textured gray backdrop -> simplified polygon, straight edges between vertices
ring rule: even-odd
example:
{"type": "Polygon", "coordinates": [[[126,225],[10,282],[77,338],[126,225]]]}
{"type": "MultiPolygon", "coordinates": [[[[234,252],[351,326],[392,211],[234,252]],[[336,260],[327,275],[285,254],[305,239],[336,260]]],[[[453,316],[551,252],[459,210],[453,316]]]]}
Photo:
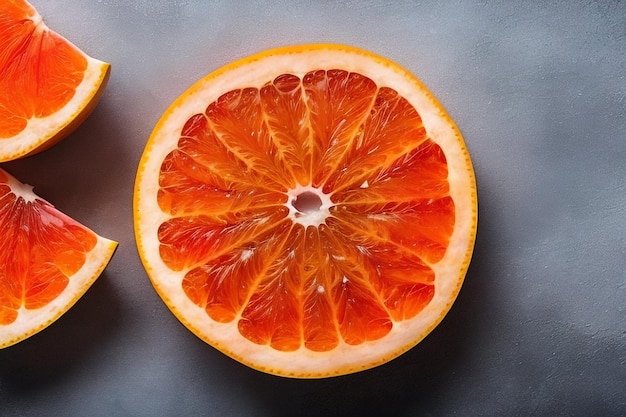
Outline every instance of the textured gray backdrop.
{"type": "Polygon", "coordinates": [[[609,416],[626,415],[626,4],[622,1],[328,1],[32,0],[50,27],[65,35],[89,54],[112,63],[111,81],[97,109],[77,132],[46,153],[2,166],[61,209],[104,235],[120,242],[119,250],[101,278],[70,312],[41,334],[0,352],[0,416],[469,416],[609,416]],[[170,103],[199,77],[233,60],[270,47],[307,42],[337,42],[363,47],[393,59],[420,77],[440,99],[462,130],[475,164],[479,195],[479,228],[475,254],[461,295],[443,323],[416,348],[387,365],[363,373],[327,380],[301,381],[268,376],[242,366],[204,344],[179,324],[153,290],[136,254],[132,223],[132,190],[137,162],[154,124],[170,103]]]}

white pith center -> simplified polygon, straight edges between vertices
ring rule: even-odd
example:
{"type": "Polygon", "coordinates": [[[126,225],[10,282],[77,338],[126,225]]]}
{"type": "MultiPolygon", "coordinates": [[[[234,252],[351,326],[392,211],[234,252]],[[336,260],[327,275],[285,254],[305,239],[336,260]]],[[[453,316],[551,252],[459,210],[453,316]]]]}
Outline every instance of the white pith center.
{"type": "Polygon", "coordinates": [[[317,227],[324,223],[329,216],[331,216],[330,209],[334,204],[331,200],[330,194],[325,194],[322,190],[311,185],[304,186],[299,185],[287,192],[288,200],[285,205],[289,210],[289,217],[295,223],[303,225],[304,227],[313,226],[317,227]]]}
{"type": "Polygon", "coordinates": [[[35,12],[30,18],[30,19],[33,23],[35,27],[35,31],[34,33],[35,35],[39,35],[49,30],[47,26],[44,22],[42,17],[39,13],[35,12]]]}
{"type": "Polygon", "coordinates": [[[9,187],[10,187],[12,192],[18,197],[22,198],[27,202],[33,202],[40,198],[33,192],[33,186],[19,182],[19,181],[12,177],[9,177],[8,182],[9,187]]]}

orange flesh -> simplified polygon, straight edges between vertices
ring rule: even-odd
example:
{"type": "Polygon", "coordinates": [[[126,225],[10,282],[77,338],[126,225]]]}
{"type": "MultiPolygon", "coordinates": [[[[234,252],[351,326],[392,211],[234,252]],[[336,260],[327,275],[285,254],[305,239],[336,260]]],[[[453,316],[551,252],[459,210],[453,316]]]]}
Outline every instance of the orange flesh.
{"type": "Polygon", "coordinates": [[[56,298],[68,284],[70,277],[80,269],[86,260],[86,254],[97,244],[97,236],[70,218],[64,215],[43,200],[27,201],[23,198],[16,196],[6,184],[8,179],[4,173],[0,172],[0,228],[3,232],[0,241],[0,325],[9,325],[17,319],[20,308],[33,309],[41,308],[56,298]]]}
{"type": "Polygon", "coordinates": [[[15,136],[25,129],[29,119],[46,117],[56,112],[71,100],[77,87],[82,81],[88,60],[79,51],[58,35],[47,29],[34,9],[24,2],[10,2],[3,5],[3,15],[0,19],[0,36],[2,49],[0,53],[0,140],[15,136]]]}
{"type": "MultiPolygon", "coordinates": [[[[206,112],[190,118],[183,129],[177,148],[164,159],[160,174],[159,207],[173,218],[159,225],[160,256],[169,268],[186,271],[182,286],[189,299],[202,308],[213,320],[226,323],[237,321],[240,333],[251,341],[288,352],[303,347],[315,351],[329,351],[342,341],[352,346],[381,338],[390,332],[394,323],[414,317],[433,299],[435,274],[429,264],[439,262],[445,253],[455,223],[454,204],[449,195],[447,162],[441,148],[428,138],[419,115],[410,103],[390,88],[380,87],[364,75],[338,70],[316,70],[301,78],[285,73],[259,89],[249,88],[228,92],[207,107],[206,112]],[[287,191],[297,186],[310,186],[332,197],[330,215],[317,227],[298,224],[289,219],[289,204],[287,191]]],[[[308,211],[318,209],[317,195],[298,195],[308,211]]]]}

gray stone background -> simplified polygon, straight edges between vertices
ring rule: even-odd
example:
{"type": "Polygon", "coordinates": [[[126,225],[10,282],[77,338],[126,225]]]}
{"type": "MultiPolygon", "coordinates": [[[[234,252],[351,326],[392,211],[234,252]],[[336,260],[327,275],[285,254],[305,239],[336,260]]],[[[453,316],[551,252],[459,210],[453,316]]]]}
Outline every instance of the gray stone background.
{"type": "Polygon", "coordinates": [[[32,0],[49,26],[67,37],[89,54],[112,63],[112,75],[105,94],[92,116],[71,136],[43,154],[1,165],[59,208],[104,235],[121,243],[107,270],[77,305],[47,330],[15,346],[0,351],[0,416],[359,416],[626,416],[626,4],[622,1],[343,1],[32,0]],[[146,140],[160,115],[178,95],[203,75],[231,61],[270,47],[309,42],[349,43],[389,57],[420,77],[449,111],[463,133],[475,165],[479,198],[479,227],[474,258],[459,298],[441,325],[417,347],[388,364],[367,372],[326,380],[299,381],[265,375],[238,364],[197,339],[176,320],[153,290],[137,256],[132,227],[132,196],[135,171],[146,140]]]}

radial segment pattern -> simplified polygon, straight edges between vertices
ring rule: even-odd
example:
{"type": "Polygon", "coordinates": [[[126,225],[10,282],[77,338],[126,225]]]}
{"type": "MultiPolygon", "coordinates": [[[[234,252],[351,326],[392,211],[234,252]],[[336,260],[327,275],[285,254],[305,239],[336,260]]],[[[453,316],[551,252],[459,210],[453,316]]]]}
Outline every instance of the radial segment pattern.
{"type": "Polygon", "coordinates": [[[441,148],[430,139],[415,108],[392,88],[377,85],[366,76],[342,70],[316,70],[300,76],[285,73],[259,88],[246,88],[228,92],[209,105],[204,113],[192,116],[183,127],[177,147],[163,160],[159,178],[158,205],[169,218],[158,227],[160,257],[169,268],[182,273],[184,294],[214,321],[228,323],[235,321],[241,334],[252,342],[269,345],[280,351],[292,351],[304,347],[313,351],[329,351],[342,343],[357,345],[386,336],[395,324],[415,316],[434,298],[435,264],[444,256],[455,222],[454,203],[449,194],[447,162],[441,148]]]}
{"type": "Polygon", "coordinates": [[[8,176],[0,169],[0,225],[3,231],[0,241],[0,325],[9,325],[15,322],[23,309],[30,310],[40,309],[56,299],[67,287],[71,278],[86,263],[86,255],[97,245],[97,237],[94,233],[64,214],[56,210],[52,205],[38,198],[26,198],[13,192],[8,184],[8,176]]]}
{"type": "Polygon", "coordinates": [[[88,64],[83,54],[59,35],[48,29],[38,12],[26,3],[11,2],[3,2],[3,17],[0,21],[0,36],[3,49],[0,55],[0,140],[13,137],[25,129],[30,119],[47,117],[63,108],[71,99],[82,80],[88,64]]]}

